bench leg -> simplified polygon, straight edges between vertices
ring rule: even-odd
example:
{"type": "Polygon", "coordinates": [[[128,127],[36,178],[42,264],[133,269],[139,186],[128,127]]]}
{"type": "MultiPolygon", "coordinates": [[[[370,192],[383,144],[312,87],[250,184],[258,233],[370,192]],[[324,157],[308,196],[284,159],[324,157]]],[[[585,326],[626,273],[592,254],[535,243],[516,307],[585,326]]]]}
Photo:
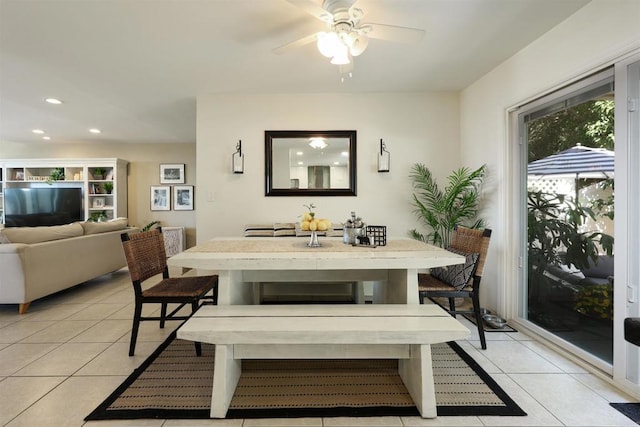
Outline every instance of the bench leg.
{"type": "Polygon", "coordinates": [[[411,345],[411,359],[399,359],[399,373],[417,408],[423,418],[435,418],[437,414],[436,410],[435,391],[432,366],[431,349],[430,345],[411,345]]]}
{"type": "Polygon", "coordinates": [[[241,374],[241,359],[233,359],[233,346],[229,345],[215,345],[215,360],[213,380],[212,397],[211,409],[210,414],[211,418],[225,418],[228,409],[241,374]]]}

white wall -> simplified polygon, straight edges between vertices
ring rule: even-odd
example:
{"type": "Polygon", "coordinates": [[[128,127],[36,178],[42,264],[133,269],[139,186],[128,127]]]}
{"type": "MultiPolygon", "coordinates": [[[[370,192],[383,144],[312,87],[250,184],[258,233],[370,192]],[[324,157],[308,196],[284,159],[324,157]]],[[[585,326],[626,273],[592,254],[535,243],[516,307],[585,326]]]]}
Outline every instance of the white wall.
{"type": "Polygon", "coordinates": [[[373,94],[276,94],[254,95],[207,95],[198,98],[197,137],[197,164],[196,221],[199,241],[219,236],[240,236],[246,223],[285,221],[299,221],[298,216],[305,211],[303,204],[316,203],[318,216],[344,222],[353,210],[370,224],[386,225],[388,236],[405,236],[408,230],[418,226],[410,204],[412,189],[408,174],[414,162],[423,162],[442,180],[454,169],[459,168],[459,138],[458,95],[453,93],[373,94]],[[346,130],[357,129],[357,197],[265,197],[264,130],[346,130]],[[377,153],[380,138],[384,139],[391,154],[391,173],[377,173],[377,153]],[[240,138],[245,157],[245,174],[230,173],[231,156],[240,138]]]}
{"type": "Polygon", "coordinates": [[[462,164],[473,166],[488,163],[490,173],[488,201],[484,215],[494,230],[481,293],[481,303],[510,317],[516,314],[510,304],[517,282],[517,257],[514,230],[509,228],[515,219],[511,209],[519,202],[511,197],[510,186],[518,185],[511,152],[518,148],[509,144],[507,118],[507,109],[519,105],[584,74],[608,64],[613,60],[640,47],[640,0],[594,0],[566,20],[463,91],[460,106],[461,160],[462,164]]]}

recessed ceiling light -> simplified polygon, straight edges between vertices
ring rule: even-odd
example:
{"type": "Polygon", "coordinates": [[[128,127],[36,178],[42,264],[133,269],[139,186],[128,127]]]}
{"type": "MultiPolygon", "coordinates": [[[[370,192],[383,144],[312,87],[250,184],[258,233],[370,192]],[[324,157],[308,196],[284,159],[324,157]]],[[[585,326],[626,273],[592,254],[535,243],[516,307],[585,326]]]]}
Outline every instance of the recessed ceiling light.
{"type": "Polygon", "coordinates": [[[43,130],[39,129],[36,129],[32,130],[33,133],[38,134],[44,134],[45,132],[43,130]]]}
{"type": "Polygon", "coordinates": [[[93,129],[89,129],[89,133],[90,132],[94,134],[100,134],[101,132],[101,130],[96,128],[91,128],[93,129]]]}
{"type": "Polygon", "coordinates": [[[45,98],[45,102],[52,104],[58,105],[63,103],[64,102],[60,100],[55,98],[45,98]]]}
{"type": "Polygon", "coordinates": [[[42,139],[45,140],[49,140],[52,138],[48,136],[43,136],[42,139]]]}

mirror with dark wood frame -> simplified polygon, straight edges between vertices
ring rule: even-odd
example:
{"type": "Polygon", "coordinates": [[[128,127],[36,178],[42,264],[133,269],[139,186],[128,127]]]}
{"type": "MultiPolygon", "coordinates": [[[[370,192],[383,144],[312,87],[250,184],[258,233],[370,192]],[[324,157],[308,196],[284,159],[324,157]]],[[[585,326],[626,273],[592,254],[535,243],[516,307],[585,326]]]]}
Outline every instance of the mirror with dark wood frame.
{"type": "Polygon", "coordinates": [[[357,134],[356,130],[336,131],[278,131],[266,130],[265,135],[265,172],[266,196],[356,196],[356,138],[357,134]]]}

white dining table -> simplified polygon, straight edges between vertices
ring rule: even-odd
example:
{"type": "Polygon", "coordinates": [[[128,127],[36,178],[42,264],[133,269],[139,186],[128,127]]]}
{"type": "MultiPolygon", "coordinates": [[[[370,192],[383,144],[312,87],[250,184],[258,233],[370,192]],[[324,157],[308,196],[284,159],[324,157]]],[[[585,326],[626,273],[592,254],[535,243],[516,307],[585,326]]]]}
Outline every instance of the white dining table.
{"type": "Polygon", "coordinates": [[[374,303],[401,304],[419,304],[417,276],[419,270],[464,263],[464,257],[426,243],[406,238],[389,238],[385,246],[355,246],[344,244],[341,238],[331,237],[320,238],[321,247],[307,247],[308,239],[297,237],[263,237],[217,238],[206,241],[169,258],[168,265],[173,266],[214,272],[219,275],[218,290],[218,305],[256,304],[256,284],[267,282],[312,283],[374,281],[374,303]]]}

